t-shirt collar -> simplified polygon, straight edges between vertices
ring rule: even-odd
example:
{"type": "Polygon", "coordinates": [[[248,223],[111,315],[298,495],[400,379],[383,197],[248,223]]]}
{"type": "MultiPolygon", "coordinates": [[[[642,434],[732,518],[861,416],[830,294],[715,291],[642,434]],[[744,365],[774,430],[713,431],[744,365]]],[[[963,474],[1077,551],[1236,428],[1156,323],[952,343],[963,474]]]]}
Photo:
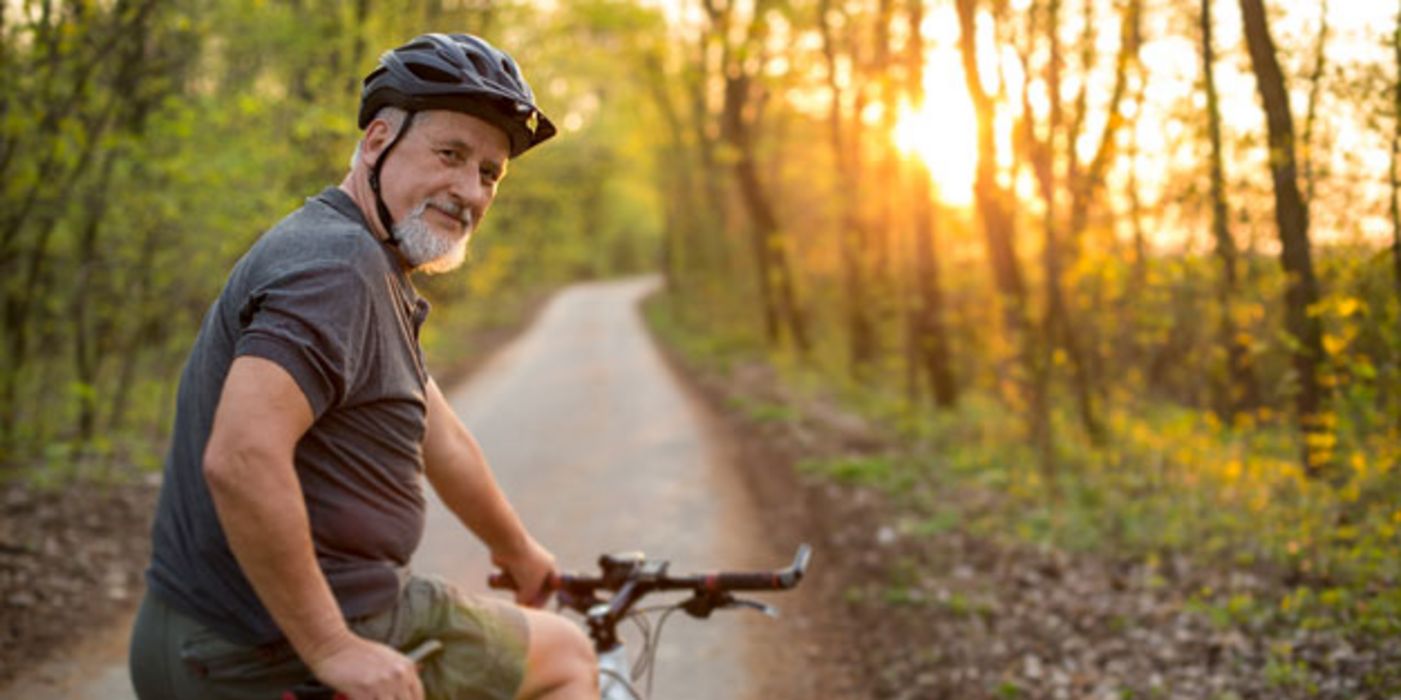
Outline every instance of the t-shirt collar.
{"type": "MultiPolygon", "coordinates": [[[[428,302],[419,295],[400,259],[398,251],[382,240],[377,240],[389,260],[408,303],[412,309],[416,324],[421,324],[428,311],[428,302]]],[[[367,235],[374,235],[361,210],[348,193],[336,186],[329,186],[311,199],[322,203],[364,228],[367,235]]]]}

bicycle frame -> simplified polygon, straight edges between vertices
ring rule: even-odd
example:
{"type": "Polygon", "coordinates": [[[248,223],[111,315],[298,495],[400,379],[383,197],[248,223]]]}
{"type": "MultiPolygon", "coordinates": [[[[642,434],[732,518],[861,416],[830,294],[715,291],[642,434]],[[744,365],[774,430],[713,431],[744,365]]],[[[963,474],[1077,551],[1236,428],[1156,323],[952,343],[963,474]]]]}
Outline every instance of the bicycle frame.
{"type": "Polygon", "coordinates": [[[643,697],[632,685],[628,658],[624,646],[620,644],[613,649],[598,655],[600,700],[639,700],[643,697]]]}

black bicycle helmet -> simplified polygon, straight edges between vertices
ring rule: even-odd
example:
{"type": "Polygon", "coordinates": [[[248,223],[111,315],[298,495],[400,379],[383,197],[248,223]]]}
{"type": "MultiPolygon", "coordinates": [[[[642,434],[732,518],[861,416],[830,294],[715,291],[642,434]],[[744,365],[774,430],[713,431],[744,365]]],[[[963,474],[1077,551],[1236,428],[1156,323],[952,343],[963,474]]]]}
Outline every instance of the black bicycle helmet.
{"type": "Polygon", "coordinates": [[[400,107],[410,113],[434,109],[459,111],[486,120],[508,133],[513,158],[556,134],[555,125],[535,106],[533,93],[512,58],[480,38],[469,34],[423,34],[403,46],[382,54],[378,65],[364,80],[358,123],[363,130],[384,106],[400,107]]]}
{"type": "Polygon", "coordinates": [[[392,106],[406,110],[408,116],[383,150],[368,174],[369,185],[375,196],[376,213],[391,245],[399,245],[391,215],[382,197],[380,176],[389,154],[411,127],[417,112],[438,109],[462,112],[482,119],[502,129],[510,140],[510,156],[514,158],[556,134],[555,126],[534,104],[534,94],[511,58],[482,39],[466,34],[423,34],[403,46],[382,54],[378,65],[364,80],[358,124],[363,131],[381,108],[392,106]]]}

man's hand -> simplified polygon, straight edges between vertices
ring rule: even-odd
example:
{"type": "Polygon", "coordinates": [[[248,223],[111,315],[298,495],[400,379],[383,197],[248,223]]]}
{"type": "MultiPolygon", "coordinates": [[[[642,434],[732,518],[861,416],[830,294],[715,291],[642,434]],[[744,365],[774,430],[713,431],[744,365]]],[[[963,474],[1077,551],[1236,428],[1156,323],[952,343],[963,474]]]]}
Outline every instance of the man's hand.
{"type": "Polygon", "coordinates": [[[318,650],[318,659],[308,661],[309,667],[321,682],[346,696],[350,700],[423,700],[424,691],[414,662],[391,647],[361,638],[353,634],[348,634],[323,650],[318,650]]]}
{"type": "Polygon", "coordinates": [[[537,608],[542,607],[547,601],[558,583],[554,556],[527,534],[524,542],[512,551],[492,551],[492,563],[510,575],[517,585],[516,594],[516,602],[525,606],[537,608]]]}

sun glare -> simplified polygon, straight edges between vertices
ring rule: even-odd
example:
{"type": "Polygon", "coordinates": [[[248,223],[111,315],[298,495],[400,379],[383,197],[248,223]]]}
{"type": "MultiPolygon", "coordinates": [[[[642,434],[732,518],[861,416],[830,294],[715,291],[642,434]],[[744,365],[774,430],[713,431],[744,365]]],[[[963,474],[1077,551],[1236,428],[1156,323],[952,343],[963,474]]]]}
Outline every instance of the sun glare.
{"type": "Polygon", "coordinates": [[[952,50],[939,50],[931,53],[926,65],[925,84],[926,100],[918,109],[907,104],[901,106],[893,135],[896,146],[904,153],[920,158],[930,170],[940,202],[961,207],[971,203],[977,160],[977,120],[965,86],[959,54],[952,50]]]}

